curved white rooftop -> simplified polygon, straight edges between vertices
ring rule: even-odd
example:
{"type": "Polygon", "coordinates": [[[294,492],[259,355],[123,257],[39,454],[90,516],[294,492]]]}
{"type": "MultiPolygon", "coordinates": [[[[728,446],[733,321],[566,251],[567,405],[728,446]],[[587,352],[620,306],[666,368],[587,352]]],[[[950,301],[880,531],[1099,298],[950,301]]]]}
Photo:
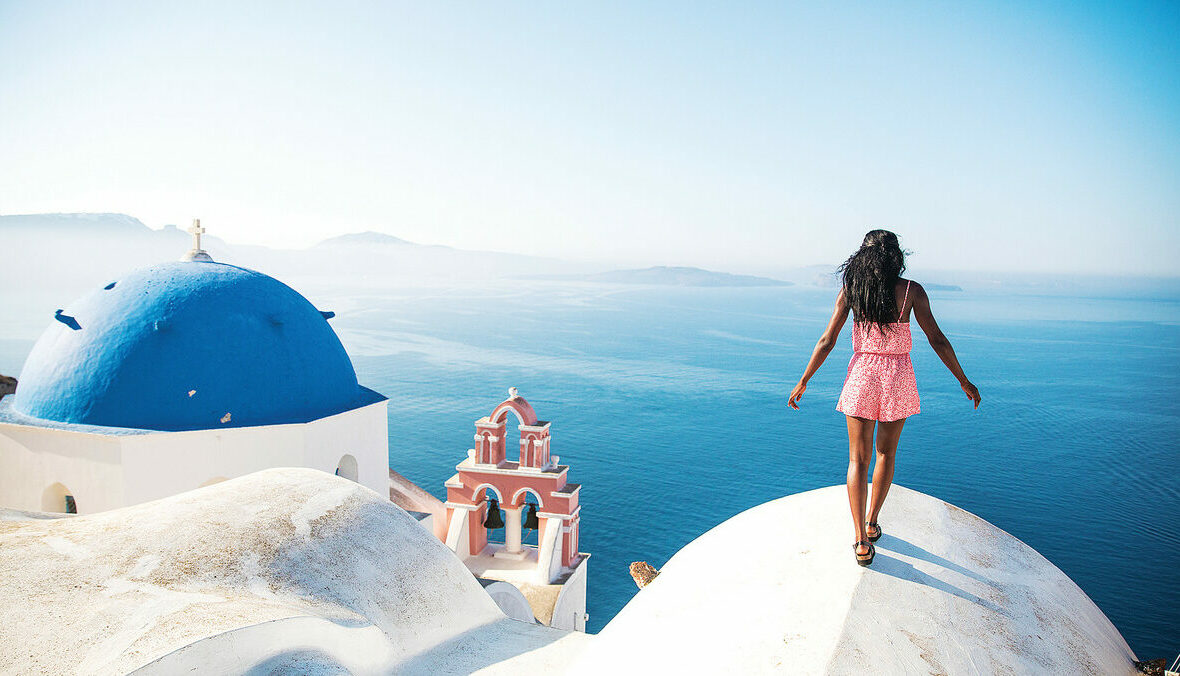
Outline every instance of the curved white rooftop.
{"type": "Polygon", "coordinates": [[[311,469],[271,469],[164,499],[96,514],[50,518],[38,513],[0,511],[0,663],[20,672],[135,674],[296,672],[312,674],[605,673],[1134,673],[1132,652],[1110,621],[1068,577],[1021,541],[953,505],[896,485],[880,520],[885,530],[872,568],[855,566],[849,543],[844,486],[831,487],[774,500],[737,515],[689,544],[594,638],[509,619],[456,556],[403,510],[364,486],[311,469]]]}
{"type": "Polygon", "coordinates": [[[642,591],[597,636],[575,669],[575,673],[913,673],[1076,673],[1135,674],[1132,650],[1099,608],[1062,572],[1027,545],[976,516],[930,496],[898,486],[892,487],[880,520],[884,530],[873,566],[861,569],[853,560],[845,487],[835,486],[778,499],[741,513],[698,538],[677,553],[642,591]]]}
{"type": "Polygon", "coordinates": [[[22,673],[153,674],[270,672],[275,669],[307,673],[468,673],[483,668],[505,672],[554,668],[554,659],[564,662],[586,637],[508,619],[458,558],[403,510],[361,485],[313,469],[271,469],[157,501],[89,515],[49,519],[9,510],[0,515],[0,664],[22,673]]]}

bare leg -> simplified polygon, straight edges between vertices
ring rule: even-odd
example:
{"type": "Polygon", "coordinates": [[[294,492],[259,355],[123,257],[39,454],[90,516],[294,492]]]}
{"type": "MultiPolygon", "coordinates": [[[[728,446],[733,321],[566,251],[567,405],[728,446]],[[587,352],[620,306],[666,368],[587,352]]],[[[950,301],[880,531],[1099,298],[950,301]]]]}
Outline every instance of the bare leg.
{"type": "MultiPolygon", "coordinates": [[[[865,530],[866,500],[868,471],[872,451],[875,420],[846,416],[849,441],[849,464],[847,474],[847,489],[855,533],[855,542],[867,541],[865,530]]],[[[858,547],[856,551],[860,554],[867,554],[868,547],[858,547]]]]}
{"type": "Polygon", "coordinates": [[[876,442],[877,456],[873,476],[871,501],[869,507],[867,521],[876,522],[893,480],[896,452],[905,419],[896,421],[879,422],[876,442]]]}

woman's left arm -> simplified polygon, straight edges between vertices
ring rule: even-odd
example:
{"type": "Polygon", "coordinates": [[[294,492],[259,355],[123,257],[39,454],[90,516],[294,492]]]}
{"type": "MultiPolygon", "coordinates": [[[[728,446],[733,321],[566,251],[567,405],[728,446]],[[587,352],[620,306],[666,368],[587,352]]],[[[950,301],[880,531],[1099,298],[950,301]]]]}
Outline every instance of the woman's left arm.
{"type": "Polygon", "coordinates": [[[921,284],[915,283],[912,295],[913,301],[912,308],[914,318],[927,336],[929,343],[948,369],[955,376],[968,399],[972,400],[976,409],[980,406],[981,397],[977,387],[967,379],[959,362],[950,341],[938,326],[932,312],[929,298],[921,284]]]}
{"type": "Polygon", "coordinates": [[[839,334],[848,317],[849,308],[842,288],[836,300],[833,314],[825,331],[817,343],[802,377],[793,390],[788,401],[788,405],[795,410],[799,409],[798,402],[802,397],[807,387],[807,383],[822,364],[835,346],[839,334]]]}

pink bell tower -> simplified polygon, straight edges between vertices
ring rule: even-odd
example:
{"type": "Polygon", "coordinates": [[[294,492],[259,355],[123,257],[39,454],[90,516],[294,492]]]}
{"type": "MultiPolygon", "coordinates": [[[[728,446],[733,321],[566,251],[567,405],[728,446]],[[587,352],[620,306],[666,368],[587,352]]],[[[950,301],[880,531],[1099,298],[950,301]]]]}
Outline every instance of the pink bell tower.
{"type": "MultiPolygon", "coordinates": [[[[568,470],[551,451],[550,422],[539,420],[532,406],[511,387],[508,398],[495,407],[491,414],[475,421],[474,448],[468,450],[468,457],[456,466],[457,473],[446,482],[446,542],[478,577],[508,581],[521,588],[550,585],[577,586],[581,591],[560,593],[573,601],[580,597],[580,611],[554,613],[552,627],[562,614],[562,624],[572,623],[569,628],[584,630],[586,554],[579,552],[580,484],[568,482],[568,470]],[[485,526],[493,500],[504,513],[505,543],[489,543],[485,526]],[[528,502],[536,506],[529,513],[529,526],[538,530],[538,545],[522,545],[522,519],[528,502]],[[518,434],[509,432],[509,415],[519,419],[518,434]]],[[[550,609],[536,616],[549,615],[550,609]]]]}

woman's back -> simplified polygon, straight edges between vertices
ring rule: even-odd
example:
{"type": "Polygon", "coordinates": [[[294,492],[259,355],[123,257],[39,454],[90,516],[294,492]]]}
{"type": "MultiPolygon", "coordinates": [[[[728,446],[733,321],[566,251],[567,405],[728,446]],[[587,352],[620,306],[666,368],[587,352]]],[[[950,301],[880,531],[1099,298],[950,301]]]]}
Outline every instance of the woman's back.
{"type": "Polygon", "coordinates": [[[881,326],[868,322],[853,320],[852,344],[854,353],[903,355],[909,353],[912,347],[912,340],[909,321],[904,321],[909,310],[909,293],[911,281],[898,279],[895,297],[901,298],[897,321],[881,326]]]}

